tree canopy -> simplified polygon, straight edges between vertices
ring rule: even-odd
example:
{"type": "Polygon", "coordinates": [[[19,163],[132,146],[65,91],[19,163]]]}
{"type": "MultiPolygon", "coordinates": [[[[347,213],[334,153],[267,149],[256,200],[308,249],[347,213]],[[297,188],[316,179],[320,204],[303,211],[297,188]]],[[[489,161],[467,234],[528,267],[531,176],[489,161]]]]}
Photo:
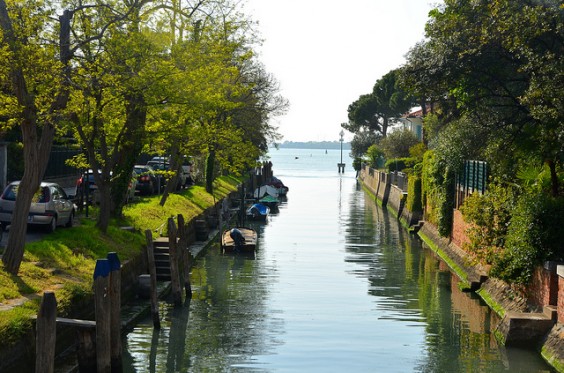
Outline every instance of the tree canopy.
{"type": "MultiPolygon", "coordinates": [[[[564,95],[564,61],[562,57],[564,46],[563,12],[559,1],[553,0],[541,2],[524,0],[474,1],[446,0],[443,6],[432,11],[426,29],[427,40],[415,46],[408,55],[407,62],[401,71],[402,85],[423,101],[431,100],[439,107],[441,127],[456,119],[467,118],[456,123],[461,126],[470,121],[483,140],[481,144],[483,156],[500,167],[508,166],[504,171],[508,176],[515,175],[516,170],[510,167],[521,158],[535,159],[539,163],[546,163],[550,169],[552,182],[551,193],[556,196],[559,192],[559,181],[556,173],[561,170],[564,157],[564,106],[562,102],[564,95]],[[512,153],[505,152],[502,160],[493,156],[501,147],[514,149],[512,153]],[[513,158],[513,162],[507,162],[507,158],[513,158]]],[[[457,127],[450,126],[450,134],[457,127]]]]}
{"type": "Polygon", "coordinates": [[[58,4],[0,0],[0,85],[0,121],[3,128],[17,126],[21,127],[25,162],[21,191],[28,191],[29,198],[18,198],[18,216],[14,215],[10,238],[3,260],[13,274],[17,272],[22,257],[29,203],[43,176],[52,142],[57,132],[74,135],[85,154],[75,160],[75,165],[100,171],[94,173],[101,197],[98,227],[105,231],[110,217],[120,215],[134,164],[142,151],[170,156],[174,171],[179,168],[184,155],[212,157],[212,164],[233,173],[240,173],[252,166],[267,147],[267,143],[279,139],[278,131],[268,122],[272,117],[284,113],[288,104],[278,93],[278,85],[257,60],[254,51],[259,42],[253,29],[254,23],[238,10],[238,3],[228,0],[166,1],[114,1],[98,2],[68,1],[58,4]]]}
{"type": "Polygon", "coordinates": [[[358,133],[364,130],[380,133],[385,138],[387,134],[387,130],[391,120],[400,116],[406,112],[411,106],[412,102],[411,98],[397,83],[398,70],[392,70],[376,82],[371,93],[362,95],[348,107],[348,116],[349,122],[342,124],[342,127],[353,133],[358,133]]]}

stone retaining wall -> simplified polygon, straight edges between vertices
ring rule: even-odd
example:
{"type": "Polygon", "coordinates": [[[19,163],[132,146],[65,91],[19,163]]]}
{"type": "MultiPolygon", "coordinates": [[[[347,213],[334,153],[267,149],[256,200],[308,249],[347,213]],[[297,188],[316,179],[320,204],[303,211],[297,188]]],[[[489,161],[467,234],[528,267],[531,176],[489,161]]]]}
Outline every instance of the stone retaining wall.
{"type": "MultiPolygon", "coordinates": [[[[422,222],[419,235],[448,265],[453,272],[472,290],[476,291],[482,298],[502,319],[495,328],[495,333],[503,342],[517,345],[529,342],[527,347],[537,346],[545,360],[560,372],[564,372],[564,266],[556,263],[547,263],[535,270],[531,283],[527,288],[510,285],[502,281],[487,276],[488,268],[477,265],[470,259],[471,255],[461,249],[469,241],[466,233],[468,226],[459,210],[454,210],[453,230],[448,238],[440,237],[435,227],[428,222],[422,222]]],[[[412,220],[401,202],[406,199],[399,189],[391,187],[386,174],[364,167],[360,173],[360,180],[382,205],[406,220],[410,226],[412,220]]]]}

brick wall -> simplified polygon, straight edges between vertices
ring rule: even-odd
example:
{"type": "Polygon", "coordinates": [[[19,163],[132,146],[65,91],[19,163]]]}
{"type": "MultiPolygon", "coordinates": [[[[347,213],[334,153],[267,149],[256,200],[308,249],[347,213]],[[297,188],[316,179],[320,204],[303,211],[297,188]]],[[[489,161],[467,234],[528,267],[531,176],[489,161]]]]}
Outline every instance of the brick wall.
{"type": "Polygon", "coordinates": [[[564,323],[564,265],[557,265],[557,278],[558,290],[557,303],[558,323],[564,323]]]}
{"type": "Polygon", "coordinates": [[[463,248],[465,244],[470,242],[466,234],[466,231],[469,225],[465,222],[462,214],[459,209],[455,209],[454,212],[453,228],[452,235],[452,240],[458,247],[463,248]]]}
{"type": "MultiPolygon", "coordinates": [[[[544,266],[535,268],[531,282],[526,291],[529,303],[534,306],[541,307],[549,305],[557,305],[559,296],[558,298],[559,288],[559,281],[556,269],[556,265],[555,262],[546,262],[544,266]]],[[[564,293],[564,288],[561,289],[564,293]]]]}

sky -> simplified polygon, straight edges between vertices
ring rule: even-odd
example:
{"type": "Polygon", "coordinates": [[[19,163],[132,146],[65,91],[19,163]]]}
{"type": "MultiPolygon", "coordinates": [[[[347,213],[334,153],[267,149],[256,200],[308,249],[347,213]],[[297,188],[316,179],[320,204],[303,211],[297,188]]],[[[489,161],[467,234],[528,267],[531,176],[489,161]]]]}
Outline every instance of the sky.
{"type": "MultiPolygon", "coordinates": [[[[347,121],[347,107],[363,94],[369,94],[377,80],[390,71],[401,66],[409,49],[424,38],[424,28],[430,10],[436,6],[438,0],[349,0],[345,1],[327,0],[247,0],[243,11],[257,21],[260,35],[264,41],[259,50],[259,59],[280,84],[280,94],[289,101],[290,107],[286,115],[274,118],[271,122],[283,136],[283,141],[339,141],[340,124],[347,121]]],[[[345,130],[345,141],[352,139],[352,135],[345,130]]]]}

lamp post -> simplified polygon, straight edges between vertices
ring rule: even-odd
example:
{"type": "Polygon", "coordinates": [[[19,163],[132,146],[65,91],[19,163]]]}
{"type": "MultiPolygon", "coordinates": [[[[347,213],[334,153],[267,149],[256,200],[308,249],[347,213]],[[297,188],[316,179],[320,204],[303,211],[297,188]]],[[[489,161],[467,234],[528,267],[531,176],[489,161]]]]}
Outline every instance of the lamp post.
{"type": "Polygon", "coordinates": [[[344,131],[342,128],[339,134],[340,136],[340,148],[341,154],[340,163],[338,163],[338,172],[341,173],[341,172],[344,173],[345,165],[343,162],[342,154],[342,150],[344,138],[344,131]]]}

